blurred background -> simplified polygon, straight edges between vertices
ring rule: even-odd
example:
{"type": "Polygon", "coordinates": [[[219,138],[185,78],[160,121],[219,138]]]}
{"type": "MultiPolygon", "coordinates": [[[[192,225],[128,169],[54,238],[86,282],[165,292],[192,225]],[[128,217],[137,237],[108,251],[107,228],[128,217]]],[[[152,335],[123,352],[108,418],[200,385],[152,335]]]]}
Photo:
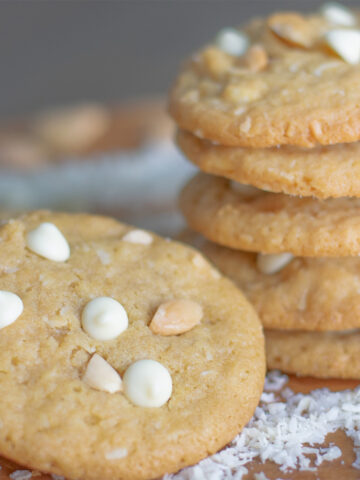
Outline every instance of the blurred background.
{"type": "MultiPolygon", "coordinates": [[[[48,106],[83,100],[98,100],[112,103],[127,99],[165,93],[176,72],[181,59],[210,38],[223,26],[240,24],[252,16],[261,15],[277,10],[301,10],[306,11],[316,9],[324,2],[317,0],[93,0],[0,0],[0,62],[1,66],[0,115],[2,119],[21,115],[48,106]]],[[[359,5],[359,1],[347,0],[346,5],[351,6],[359,5]]]]}
{"type": "MultiPolygon", "coordinates": [[[[166,94],[183,59],[214,37],[221,28],[245,23],[249,18],[281,10],[317,10],[323,2],[318,0],[30,0],[0,0],[0,210],[24,210],[46,208],[73,211],[79,210],[112,215],[130,223],[168,235],[177,234],[184,224],[177,207],[177,193],[195,169],[176,148],[173,141],[174,126],[166,112],[166,94]]],[[[348,0],[347,6],[359,6],[359,0],[348,0]]]]}

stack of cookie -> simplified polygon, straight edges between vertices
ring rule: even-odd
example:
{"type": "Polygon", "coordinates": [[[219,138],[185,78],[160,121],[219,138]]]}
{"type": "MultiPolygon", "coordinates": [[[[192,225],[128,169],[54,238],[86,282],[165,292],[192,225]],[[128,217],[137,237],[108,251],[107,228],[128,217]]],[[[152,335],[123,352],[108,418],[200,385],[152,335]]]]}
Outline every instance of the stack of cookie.
{"type": "Polygon", "coordinates": [[[360,15],[332,2],[324,6],[320,12],[307,16],[294,13],[278,13],[264,20],[255,20],[241,29],[226,29],[220,32],[213,43],[199,52],[185,65],[171,92],[170,110],[179,128],[177,142],[187,157],[204,171],[191,180],[181,194],[180,205],[190,227],[218,245],[206,241],[202,247],[214,263],[243,289],[258,311],[266,330],[268,367],[302,375],[323,377],[360,378],[360,279],[360,163],[360,15]]]}

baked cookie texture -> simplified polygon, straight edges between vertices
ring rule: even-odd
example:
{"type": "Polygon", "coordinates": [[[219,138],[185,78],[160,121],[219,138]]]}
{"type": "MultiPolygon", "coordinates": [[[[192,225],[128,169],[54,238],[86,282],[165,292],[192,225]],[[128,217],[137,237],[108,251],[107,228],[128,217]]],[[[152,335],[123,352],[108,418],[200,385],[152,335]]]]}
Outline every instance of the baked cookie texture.
{"type": "Polygon", "coordinates": [[[327,146],[318,146],[310,149],[306,148],[287,146],[257,149],[216,145],[210,141],[201,139],[186,131],[177,131],[177,144],[188,158],[204,172],[228,178],[244,184],[249,184],[261,189],[269,191],[301,196],[314,196],[318,198],[341,197],[360,197],[360,142],[327,146]]]}
{"type": "MultiPolygon", "coordinates": [[[[237,31],[248,36],[250,47],[241,56],[231,55],[213,43],[198,52],[185,64],[172,89],[170,97],[170,111],[178,126],[199,136],[229,146],[258,147],[272,147],[278,145],[296,145],[308,148],[318,144],[327,145],[360,141],[360,126],[359,117],[360,93],[357,86],[360,80],[360,64],[347,63],[326,43],[326,34],[337,27],[321,14],[306,16],[294,13],[279,13],[264,19],[257,19],[237,31]]],[[[354,11],[355,29],[360,27],[359,15],[354,11]]]]}
{"type": "Polygon", "coordinates": [[[18,216],[12,220],[3,222],[0,228],[0,289],[15,293],[23,300],[24,312],[15,322],[0,331],[0,386],[2,393],[0,401],[0,454],[30,467],[76,479],[138,479],[153,478],[195,462],[224,446],[249,421],[261,394],[264,377],[263,333],[256,314],[245,298],[231,282],[218,274],[197,251],[153,235],[151,245],[121,240],[132,228],[108,218],[79,214],[65,214],[42,211],[18,216]],[[144,408],[133,405],[122,392],[112,394],[92,388],[82,380],[86,366],[95,352],[105,359],[121,376],[130,364],[145,357],[156,360],[167,368],[172,377],[173,393],[167,404],[158,408],[144,408]],[[109,296],[121,302],[129,317],[129,327],[114,340],[100,341],[93,339],[81,328],[80,317],[85,305],[98,296],[109,296]],[[200,325],[176,337],[156,335],[147,327],[159,304],[175,298],[188,299],[201,304],[204,314],[200,325]],[[60,230],[70,245],[70,258],[64,262],[55,262],[39,256],[26,247],[25,234],[43,222],[51,222],[60,230]]]}
{"type": "Polygon", "coordinates": [[[201,247],[196,239],[195,241],[201,250],[223,274],[230,278],[237,286],[243,290],[248,299],[254,306],[265,328],[269,329],[323,331],[347,330],[360,327],[360,300],[359,296],[360,274],[360,261],[359,257],[325,258],[317,258],[295,257],[285,266],[278,271],[271,274],[262,273],[257,266],[257,254],[226,248],[204,240],[201,247]]]}
{"type": "Polygon", "coordinates": [[[279,369],[287,373],[292,373],[301,376],[312,376],[320,378],[360,379],[359,350],[360,330],[355,330],[340,332],[300,332],[273,330],[265,330],[267,366],[271,369],[279,369]]]}
{"type": "Polygon", "coordinates": [[[257,189],[241,191],[234,188],[229,180],[205,174],[200,172],[186,185],[180,195],[180,207],[190,227],[212,241],[231,248],[266,253],[290,252],[297,256],[356,256],[360,251],[360,231],[359,227],[360,213],[360,200],[356,198],[347,198],[329,199],[325,201],[310,197],[299,197],[267,192],[257,189]]]}

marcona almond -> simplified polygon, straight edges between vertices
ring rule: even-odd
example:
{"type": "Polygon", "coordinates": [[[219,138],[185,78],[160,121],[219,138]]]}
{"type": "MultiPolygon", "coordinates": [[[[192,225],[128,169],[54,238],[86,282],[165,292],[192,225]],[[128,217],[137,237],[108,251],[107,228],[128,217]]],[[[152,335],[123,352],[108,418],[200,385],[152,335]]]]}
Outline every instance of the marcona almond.
{"type": "Polygon", "coordinates": [[[268,63],[268,57],[267,53],[264,48],[260,45],[253,45],[244,56],[244,62],[247,68],[253,72],[257,72],[263,70],[267,67],[268,63]]]}
{"type": "Polygon", "coordinates": [[[203,58],[204,64],[206,68],[209,72],[212,75],[216,78],[228,72],[231,67],[233,62],[233,58],[228,54],[216,47],[207,47],[203,52],[203,58]]]}
{"type": "Polygon", "coordinates": [[[114,393],[122,390],[122,381],[120,376],[112,366],[104,359],[99,355],[95,353],[90,360],[88,364],[85,372],[82,379],[86,384],[93,388],[97,390],[104,391],[110,393],[114,393]]]}
{"type": "Polygon", "coordinates": [[[190,330],[200,323],[203,316],[203,308],[197,303],[190,300],[183,300],[174,300],[164,303],[159,306],[152,319],[149,327],[153,333],[165,336],[182,334],[190,330]]]}
{"type": "Polygon", "coordinates": [[[269,275],[275,274],[281,270],[293,260],[294,256],[290,253],[285,252],[278,254],[263,254],[259,253],[256,260],[257,266],[259,271],[264,274],[269,275]]]}
{"type": "Polygon", "coordinates": [[[314,37],[318,34],[314,31],[311,24],[301,15],[293,13],[280,13],[271,16],[268,20],[268,25],[271,31],[279,37],[280,39],[285,41],[291,45],[303,47],[307,48],[311,47],[314,41],[314,37]]]}

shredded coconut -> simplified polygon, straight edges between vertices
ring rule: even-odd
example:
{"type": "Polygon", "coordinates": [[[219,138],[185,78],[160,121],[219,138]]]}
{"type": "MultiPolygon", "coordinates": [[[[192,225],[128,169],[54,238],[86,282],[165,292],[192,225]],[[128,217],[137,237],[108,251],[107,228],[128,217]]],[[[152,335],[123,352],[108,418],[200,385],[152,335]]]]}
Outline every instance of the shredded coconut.
{"type": "Polygon", "coordinates": [[[96,252],[100,260],[103,265],[107,265],[111,263],[111,258],[109,253],[101,249],[98,249],[96,252]]]}
{"type": "Polygon", "coordinates": [[[118,448],[111,451],[106,454],[106,458],[107,460],[111,460],[120,459],[126,457],[128,453],[126,448],[118,448]]]}
{"type": "Polygon", "coordinates": [[[28,470],[17,470],[12,473],[8,476],[13,480],[27,480],[31,478],[32,478],[32,472],[28,470]]]}
{"type": "MultiPolygon", "coordinates": [[[[313,471],[325,461],[331,461],[341,457],[342,451],[337,445],[322,446],[327,435],[341,429],[353,440],[356,459],[352,466],[360,470],[360,387],[353,390],[334,392],[324,389],[315,390],[308,394],[295,394],[290,388],[285,387],[288,377],[274,370],[267,375],[260,405],[256,410],[252,419],[239,435],[222,451],[202,461],[195,466],[186,468],[179,473],[165,476],[162,480],[203,480],[207,479],[226,480],[241,480],[248,472],[246,465],[256,458],[262,462],[271,461],[279,465],[280,471],[287,472],[294,469],[302,471],[313,471]],[[309,459],[309,455],[315,456],[314,460],[309,459]]],[[[254,475],[257,480],[267,480],[262,472],[254,475]]]]}

